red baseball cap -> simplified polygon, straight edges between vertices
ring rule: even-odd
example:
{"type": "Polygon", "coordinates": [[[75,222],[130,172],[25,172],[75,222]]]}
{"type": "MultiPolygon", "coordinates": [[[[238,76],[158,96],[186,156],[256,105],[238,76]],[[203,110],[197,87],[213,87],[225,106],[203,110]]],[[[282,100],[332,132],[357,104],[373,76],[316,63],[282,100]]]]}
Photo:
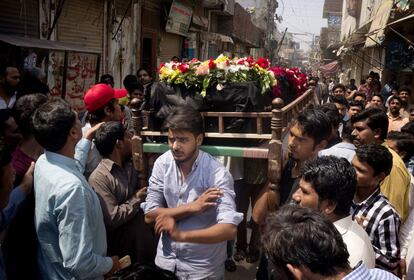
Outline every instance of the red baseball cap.
{"type": "Polygon", "coordinates": [[[105,106],[111,100],[115,98],[116,99],[124,97],[128,94],[126,89],[114,89],[110,86],[106,84],[96,84],[89,89],[84,96],[84,100],[85,106],[88,112],[93,112],[105,106]]]}

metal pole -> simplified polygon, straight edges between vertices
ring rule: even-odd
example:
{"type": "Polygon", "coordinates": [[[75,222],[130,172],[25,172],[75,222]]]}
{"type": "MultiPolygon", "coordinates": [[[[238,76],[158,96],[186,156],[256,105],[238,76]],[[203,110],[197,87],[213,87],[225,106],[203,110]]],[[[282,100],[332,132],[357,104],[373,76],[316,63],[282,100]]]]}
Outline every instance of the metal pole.
{"type": "Polygon", "coordinates": [[[280,41],[278,45],[278,47],[276,51],[275,55],[278,56],[278,53],[280,49],[284,39],[287,31],[288,29],[289,28],[285,28],[285,30],[280,41]]]}

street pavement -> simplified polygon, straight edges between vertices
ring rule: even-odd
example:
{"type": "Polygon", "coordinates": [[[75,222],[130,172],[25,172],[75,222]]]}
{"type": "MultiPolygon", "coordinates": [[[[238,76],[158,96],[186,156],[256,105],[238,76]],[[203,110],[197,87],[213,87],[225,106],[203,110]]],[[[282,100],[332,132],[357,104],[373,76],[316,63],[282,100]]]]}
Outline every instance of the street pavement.
{"type": "MultiPolygon", "coordinates": [[[[236,263],[237,267],[237,271],[231,272],[226,271],[225,274],[225,280],[250,280],[255,279],[255,277],[258,265],[259,265],[259,261],[255,263],[247,263],[244,259],[243,261],[237,262],[236,263]]],[[[251,234],[251,230],[248,226],[247,231],[247,240],[250,240],[251,234]]],[[[251,218],[251,209],[250,206],[247,215],[247,220],[248,222],[251,218]]],[[[233,251],[235,252],[236,249],[234,247],[233,251]]]]}
{"type": "Polygon", "coordinates": [[[246,262],[246,261],[242,261],[240,262],[236,262],[237,267],[237,271],[231,272],[226,271],[225,276],[225,280],[250,280],[255,279],[256,269],[259,263],[259,262],[254,263],[252,264],[246,262]]]}

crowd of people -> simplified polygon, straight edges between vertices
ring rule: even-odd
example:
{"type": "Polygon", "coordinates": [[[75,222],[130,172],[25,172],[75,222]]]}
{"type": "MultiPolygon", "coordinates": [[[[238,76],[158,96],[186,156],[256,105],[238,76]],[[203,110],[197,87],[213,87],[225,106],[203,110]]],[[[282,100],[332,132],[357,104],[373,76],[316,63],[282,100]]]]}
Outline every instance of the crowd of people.
{"type": "Polygon", "coordinates": [[[399,88],[394,78],[382,87],[378,75],[372,72],[358,88],[352,80],[350,85],[329,85],[312,77],[308,84],[315,89],[321,104],[304,110],[295,117],[288,128],[287,151],[279,187],[271,189],[266,176],[266,161],[214,157],[200,149],[204,139],[204,121],[200,113],[191,106],[179,105],[166,111],[159,106],[160,93],[170,89],[158,82],[150,71],[142,69],[124,79],[124,89],[115,89],[112,76],[106,74],[84,94],[86,113],[78,115],[65,100],[49,97],[39,70],[29,72],[40,79],[21,79],[19,70],[15,66],[0,67],[0,242],[0,279],[123,279],[125,256],[129,256],[135,274],[156,279],[224,279],[225,270],[234,271],[241,260],[253,263],[259,262],[256,279],[395,279],[406,276],[414,280],[414,176],[414,107],[411,102],[412,83],[408,81],[399,88]],[[132,143],[135,139],[131,103],[134,99],[143,108],[150,108],[156,112],[154,124],[163,128],[168,134],[169,151],[154,159],[148,181],[142,182],[132,160],[132,143]],[[250,220],[247,214],[250,206],[253,211],[250,220]],[[249,242],[247,228],[252,230],[249,242]],[[278,205],[268,205],[275,200],[278,205]]]}

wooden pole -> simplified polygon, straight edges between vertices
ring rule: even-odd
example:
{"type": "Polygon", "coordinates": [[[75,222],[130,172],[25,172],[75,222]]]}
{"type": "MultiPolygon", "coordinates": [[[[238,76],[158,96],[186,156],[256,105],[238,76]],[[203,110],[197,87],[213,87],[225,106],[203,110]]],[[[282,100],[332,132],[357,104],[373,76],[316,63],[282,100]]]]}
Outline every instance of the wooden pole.
{"type": "Polygon", "coordinates": [[[281,98],[277,98],[272,101],[272,117],[271,121],[272,137],[269,144],[268,163],[268,177],[270,182],[268,200],[268,207],[270,211],[276,210],[280,203],[280,183],[282,172],[283,165],[282,150],[282,140],[283,118],[283,113],[282,109],[284,104],[283,100],[281,98]]]}
{"type": "Polygon", "coordinates": [[[132,122],[134,133],[134,135],[131,141],[132,149],[132,153],[134,168],[138,171],[139,183],[141,187],[147,186],[147,172],[148,174],[147,166],[148,166],[146,157],[144,156],[143,141],[141,136],[142,126],[142,110],[141,106],[143,102],[135,97],[130,104],[132,116],[132,122]]]}

